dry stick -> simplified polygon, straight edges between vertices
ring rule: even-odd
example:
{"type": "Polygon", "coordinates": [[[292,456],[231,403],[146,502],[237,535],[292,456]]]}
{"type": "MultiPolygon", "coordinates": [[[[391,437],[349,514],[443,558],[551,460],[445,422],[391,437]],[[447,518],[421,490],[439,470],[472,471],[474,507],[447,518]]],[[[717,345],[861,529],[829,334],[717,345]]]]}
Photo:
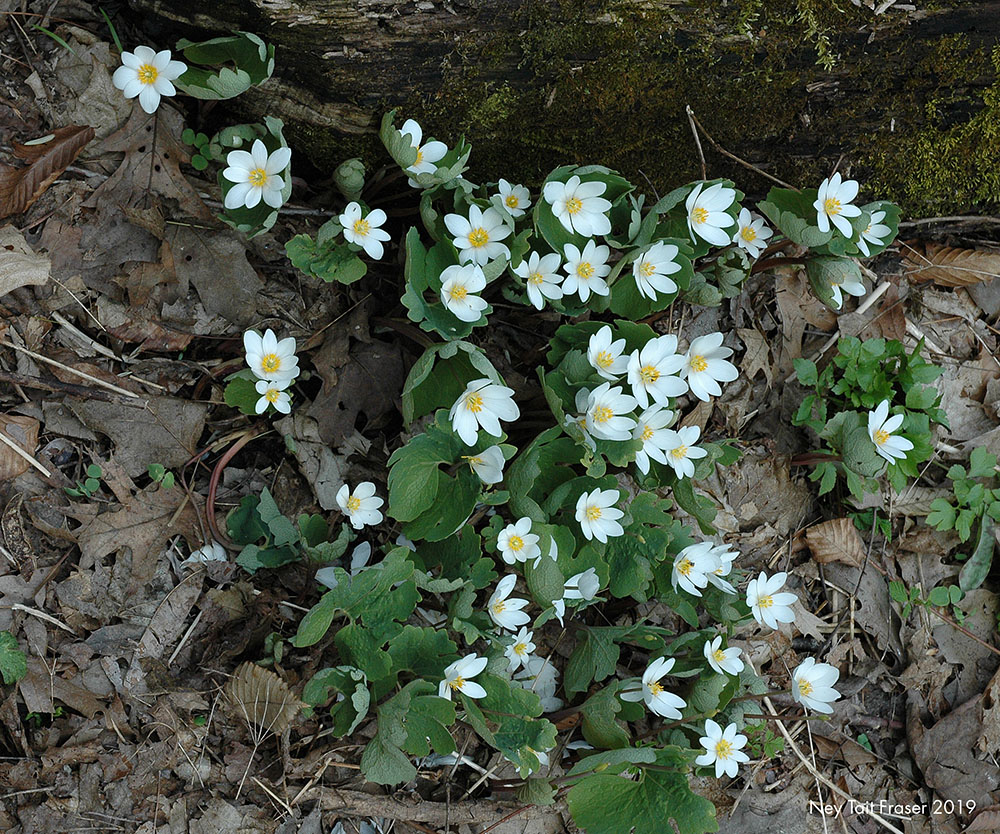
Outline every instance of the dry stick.
{"type": "Polygon", "coordinates": [[[47,478],[52,478],[52,473],[32,456],[25,451],[7,435],[3,429],[0,429],[0,442],[7,446],[18,455],[47,478]]]}
{"type": "Polygon", "coordinates": [[[88,399],[111,403],[129,407],[144,407],[146,401],[127,398],[120,395],[96,390],[90,387],[64,382],[58,379],[48,380],[0,370],[0,382],[6,382],[10,384],[53,393],[60,393],[75,398],[88,399]]]}
{"type": "Polygon", "coordinates": [[[691,130],[693,135],[700,162],[702,178],[704,180],[708,180],[706,162],[697,128],[694,119],[693,111],[690,105],[686,105],[686,112],[691,130]]]}
{"type": "Polygon", "coordinates": [[[135,393],[119,387],[79,370],[75,369],[64,364],[7,341],[0,339],[0,345],[10,348],[23,353],[38,361],[57,367],[73,375],[87,380],[101,387],[126,397],[138,400],[143,399],[135,393]]]}

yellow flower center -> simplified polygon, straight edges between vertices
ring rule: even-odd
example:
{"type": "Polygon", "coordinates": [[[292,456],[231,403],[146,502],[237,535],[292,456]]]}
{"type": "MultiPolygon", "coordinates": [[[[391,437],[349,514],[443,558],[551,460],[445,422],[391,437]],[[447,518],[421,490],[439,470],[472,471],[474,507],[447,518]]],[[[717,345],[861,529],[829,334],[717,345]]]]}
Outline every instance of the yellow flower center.
{"type": "Polygon", "coordinates": [[[347,507],[350,512],[355,512],[359,510],[361,506],[361,501],[357,496],[351,495],[347,501],[347,507]]]}
{"type": "Polygon", "coordinates": [[[702,207],[695,207],[691,213],[691,217],[694,223],[701,224],[707,222],[709,215],[708,210],[702,207]]]}
{"type": "Polygon", "coordinates": [[[276,373],[281,367],[281,359],[279,355],[272,353],[263,356],[261,360],[261,367],[264,372],[268,374],[276,373]]]}
{"type": "Polygon", "coordinates": [[[641,368],[639,372],[640,379],[644,385],[650,385],[656,382],[661,375],[660,371],[654,366],[650,365],[646,365],[641,368]]]}
{"type": "Polygon", "coordinates": [[[601,368],[607,369],[613,364],[615,358],[611,353],[604,351],[600,351],[595,358],[595,363],[601,368]]]}
{"type": "Polygon", "coordinates": [[[862,234],[865,235],[869,234],[871,230],[871,224],[869,224],[866,228],[862,234]]]}
{"type": "Polygon", "coordinates": [[[269,403],[274,403],[278,401],[281,392],[276,388],[269,388],[264,395],[266,399],[269,403]]]}
{"type": "Polygon", "coordinates": [[[566,210],[570,215],[574,215],[581,211],[583,207],[582,201],[578,198],[570,198],[566,203],[566,210]]]}
{"type": "Polygon", "coordinates": [[[490,242],[489,234],[485,229],[480,227],[472,230],[468,236],[470,246],[474,248],[481,248],[490,242]]]}
{"type": "Polygon", "coordinates": [[[511,535],[508,540],[508,546],[510,550],[517,552],[524,548],[524,541],[519,535],[511,535]]]}
{"type": "Polygon", "coordinates": [[[757,239],[758,236],[756,231],[750,226],[746,226],[742,228],[740,233],[743,240],[747,242],[751,242],[757,239]]]}
{"type": "Polygon", "coordinates": [[[656,272],[656,268],[654,264],[645,260],[641,262],[639,269],[640,274],[645,277],[651,277],[656,272]]]}
{"type": "Polygon", "coordinates": [[[264,168],[257,167],[248,172],[248,182],[253,186],[262,188],[266,185],[268,176],[264,168]]]}
{"type": "Polygon", "coordinates": [[[703,372],[707,370],[708,366],[707,360],[702,355],[695,355],[690,361],[691,370],[698,372],[703,372]]]}
{"type": "Polygon", "coordinates": [[[594,274],[594,267],[588,262],[580,262],[576,268],[576,272],[579,277],[584,279],[588,279],[594,274]]]}
{"type": "Polygon", "coordinates": [[[357,219],[353,225],[353,230],[356,235],[363,237],[369,235],[371,228],[370,223],[364,219],[357,219]]]}
{"type": "Polygon", "coordinates": [[[159,73],[158,69],[153,64],[144,64],[138,68],[137,74],[140,82],[147,85],[151,85],[157,80],[159,73]]]}
{"type": "Polygon", "coordinates": [[[454,285],[449,290],[449,295],[452,300],[461,301],[467,297],[468,293],[467,289],[462,285],[454,285]]]}
{"type": "Polygon", "coordinates": [[[812,693],[814,688],[811,682],[807,680],[803,681],[798,681],[798,688],[800,695],[808,696],[812,693]]]}
{"type": "Polygon", "coordinates": [[[654,430],[648,425],[643,428],[640,438],[643,442],[645,442],[652,438],[654,434],[654,430]]]}
{"type": "Polygon", "coordinates": [[[731,757],[734,751],[731,743],[725,739],[721,739],[716,744],[715,753],[716,751],[716,757],[721,760],[725,760],[731,757]]]}
{"type": "Polygon", "coordinates": [[[774,603],[773,597],[769,595],[766,595],[758,598],[757,605],[759,608],[766,609],[772,607],[774,603]]]}
{"type": "Polygon", "coordinates": [[[652,682],[648,684],[649,691],[655,696],[662,694],[666,690],[661,683],[657,682],[652,682]]]}
{"type": "Polygon", "coordinates": [[[688,447],[685,445],[681,445],[671,450],[670,453],[673,458],[679,460],[685,458],[687,455],[688,447]]]}
{"type": "Polygon", "coordinates": [[[544,279],[542,274],[538,272],[533,272],[528,277],[528,282],[535,285],[539,285],[543,283],[544,279]]]}
{"type": "Polygon", "coordinates": [[[586,519],[592,522],[598,520],[602,515],[602,510],[599,506],[591,505],[586,508],[585,515],[586,519]]]}
{"type": "Polygon", "coordinates": [[[414,166],[419,165],[423,162],[423,150],[418,147],[414,166]]]}
{"type": "Polygon", "coordinates": [[[523,643],[516,643],[513,648],[514,653],[520,656],[527,654],[527,644],[523,643]]]}
{"type": "Polygon", "coordinates": [[[448,682],[451,689],[456,690],[456,691],[461,690],[465,683],[465,680],[460,675],[453,680],[448,682]]]}
{"type": "Polygon", "coordinates": [[[492,604],[491,608],[494,614],[498,615],[504,612],[506,607],[504,600],[497,600],[492,604]]]}
{"type": "Polygon", "coordinates": [[[689,559],[685,558],[678,564],[677,569],[678,573],[686,577],[690,574],[694,566],[692,562],[689,559]]]}
{"type": "Polygon", "coordinates": [[[462,458],[468,461],[471,466],[482,465],[484,462],[482,458],[478,456],[464,456],[463,454],[462,458]]]}
{"type": "Polygon", "coordinates": [[[891,435],[887,432],[879,428],[874,434],[874,440],[877,445],[881,446],[885,444],[889,439],[891,435]]]}
{"type": "Polygon", "coordinates": [[[613,410],[606,406],[599,406],[594,409],[592,418],[595,423],[602,424],[607,422],[615,416],[613,410]]]}
{"type": "Polygon", "coordinates": [[[829,215],[834,216],[840,214],[842,210],[842,206],[840,200],[833,198],[827,198],[824,203],[824,211],[829,215]]]}
{"type": "Polygon", "coordinates": [[[473,413],[478,413],[483,410],[484,405],[482,396],[477,393],[469,393],[465,399],[465,408],[473,413]]]}
{"type": "Polygon", "coordinates": [[[713,657],[716,662],[720,664],[726,660],[726,656],[724,650],[720,649],[713,651],[713,657]]]}
{"type": "Polygon", "coordinates": [[[505,205],[509,208],[517,208],[519,204],[519,199],[515,194],[511,193],[506,197],[504,201],[505,205]]]}

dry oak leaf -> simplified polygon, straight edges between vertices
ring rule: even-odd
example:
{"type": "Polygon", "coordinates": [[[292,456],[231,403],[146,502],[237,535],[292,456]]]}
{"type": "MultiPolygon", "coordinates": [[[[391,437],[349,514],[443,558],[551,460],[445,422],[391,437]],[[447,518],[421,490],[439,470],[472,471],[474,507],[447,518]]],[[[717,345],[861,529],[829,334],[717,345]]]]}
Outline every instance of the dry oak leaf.
{"type": "Polygon", "coordinates": [[[0,297],[14,290],[27,285],[44,285],[50,277],[51,263],[46,256],[34,253],[21,233],[12,225],[0,226],[0,297]]]}
{"type": "Polygon", "coordinates": [[[865,557],[865,548],[858,532],[850,518],[840,518],[823,522],[806,530],[804,536],[807,545],[818,563],[825,564],[836,561],[855,566],[861,566],[865,557]]]}
{"type": "Polygon", "coordinates": [[[243,662],[235,671],[232,678],[226,684],[225,693],[236,713],[261,734],[271,732],[279,736],[299,712],[301,704],[292,694],[287,685],[278,675],[251,662],[243,662]]]}
{"type": "Polygon", "coordinates": [[[911,280],[922,281],[930,280],[941,286],[956,287],[982,283],[1000,276],[1000,253],[991,250],[954,248],[926,242],[922,252],[915,246],[911,247],[903,263],[911,280]]]}
{"type": "Polygon", "coordinates": [[[741,363],[741,368],[745,373],[747,379],[753,379],[759,370],[764,373],[768,386],[773,383],[773,372],[770,360],[770,351],[768,341],[759,330],[747,328],[737,329],[737,334],[746,347],[746,351],[741,363]]]}
{"type": "Polygon", "coordinates": [[[28,144],[12,143],[14,156],[29,163],[26,167],[17,168],[0,163],[0,218],[22,213],[28,209],[77,157],[83,149],[94,137],[94,129],[88,126],[71,125],[58,129],[46,137],[28,144]]]}

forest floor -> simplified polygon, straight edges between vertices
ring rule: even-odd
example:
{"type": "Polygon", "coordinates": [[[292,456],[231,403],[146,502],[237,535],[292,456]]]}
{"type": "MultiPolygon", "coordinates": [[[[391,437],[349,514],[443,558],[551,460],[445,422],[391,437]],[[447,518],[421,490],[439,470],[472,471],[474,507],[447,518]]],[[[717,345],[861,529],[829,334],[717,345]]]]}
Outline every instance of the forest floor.
{"type": "MultiPolygon", "coordinates": [[[[386,463],[404,431],[398,402],[407,370],[423,350],[398,301],[402,267],[387,259],[352,287],[325,284],[299,274],[285,258],[284,241],[334,215],[329,192],[300,180],[274,228],[248,242],[216,220],[218,186],[188,165],[190,149],[179,141],[185,118],[172,102],[160,108],[156,128],[110,85],[117,58],[101,19],[79,3],[61,7],[70,21],[48,23],[73,51],[14,16],[0,17],[0,159],[19,167],[12,146],[71,125],[91,125],[96,135],[30,206],[0,223],[0,429],[21,448],[0,447],[0,631],[11,631],[28,656],[27,673],[16,685],[0,686],[0,830],[20,833],[65,831],[326,834],[337,820],[393,819],[396,832],[437,830],[448,812],[493,824],[519,808],[510,795],[488,790],[470,767],[424,767],[406,795],[366,786],[357,765],[368,724],[351,740],[333,741],[318,715],[297,718],[283,736],[257,738],[221,692],[241,662],[267,659],[295,693],[321,664],[322,646],[296,650],[287,642],[319,593],[313,568],[300,563],[250,576],[234,563],[182,564],[210,536],[205,514],[212,469],[236,437],[265,418],[244,417],[223,402],[224,378],[243,366],[242,332],[270,326],[297,339],[304,376],[294,410],[225,465],[213,503],[219,526],[241,498],[267,487],[287,516],[333,510],[340,484],[372,479],[384,496],[386,463]],[[165,490],[148,476],[151,463],[176,473],[177,485],[165,490]],[[96,491],[70,496],[94,464],[102,470],[96,491]],[[10,277],[30,269],[30,285],[10,277]]],[[[996,572],[953,607],[917,606],[904,617],[887,592],[889,579],[925,590],[953,583],[971,546],[924,523],[932,499],[950,494],[943,472],[978,446],[1000,452],[999,229],[994,218],[910,220],[897,245],[878,258],[868,279],[881,295],[863,311],[835,315],[814,298],[798,270],[754,275],[740,296],[716,308],[675,305],[691,332],[734,331],[745,348],[737,357],[742,376],[711,404],[688,403],[688,418],[713,438],[735,438],[744,456],[726,474],[698,485],[720,508],[715,524],[748,570],[787,570],[800,599],[795,624],[744,643],[757,669],[791,666],[790,656],[810,654],[841,668],[841,698],[829,722],[788,721],[791,743],[772,759],[755,761],[734,780],[705,782],[698,788],[717,803],[722,832],[879,831],[882,825],[828,790],[830,783],[858,803],[884,801],[927,808],[896,826],[909,832],[960,832],[970,819],[955,801],[1000,806],[1000,648],[996,572]],[[950,424],[919,484],[890,500],[888,489],[856,509],[872,526],[860,532],[837,495],[822,497],[793,459],[811,450],[809,436],[790,425],[803,391],[790,379],[794,357],[818,358],[836,333],[925,342],[927,356],[946,370],[937,383],[950,424]],[[964,272],[945,271],[929,282],[925,267],[942,245],[960,250],[964,272]],[[827,820],[808,808],[819,797],[841,810],[827,820]]],[[[510,358],[507,381],[517,391],[533,390],[533,359],[546,344],[559,319],[499,303],[489,335],[510,358]]],[[[560,805],[522,810],[496,831],[558,831],[572,823],[560,805]]],[[[997,811],[978,817],[976,831],[1000,828],[997,811]]],[[[472,746],[465,754],[488,770],[492,753],[472,746]]]]}

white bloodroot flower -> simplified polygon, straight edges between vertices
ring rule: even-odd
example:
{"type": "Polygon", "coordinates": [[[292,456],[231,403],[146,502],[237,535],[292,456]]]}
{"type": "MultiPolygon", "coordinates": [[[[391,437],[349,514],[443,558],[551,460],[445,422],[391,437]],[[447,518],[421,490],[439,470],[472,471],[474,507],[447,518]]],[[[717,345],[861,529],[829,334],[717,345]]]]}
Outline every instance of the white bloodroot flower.
{"type": "Polygon", "coordinates": [[[563,600],[583,600],[588,601],[593,600],[600,588],[600,581],[595,568],[591,567],[584,571],[573,576],[564,583],[563,600]]]}
{"type": "Polygon", "coordinates": [[[583,493],[577,501],[575,517],[580,524],[586,540],[596,539],[605,544],[608,538],[624,535],[624,529],[618,521],[624,515],[623,511],[614,506],[620,496],[619,491],[614,489],[604,490],[598,488],[589,493],[583,493]]]}
{"type": "Polygon", "coordinates": [[[514,682],[518,684],[524,689],[533,692],[539,696],[543,712],[548,713],[561,708],[564,702],[555,696],[557,689],[558,672],[553,665],[547,658],[537,657],[529,657],[524,663],[522,668],[514,677],[514,682]]]}
{"type": "Polygon", "coordinates": [[[222,544],[214,539],[200,548],[192,552],[189,557],[180,564],[185,565],[192,565],[201,564],[209,562],[223,562],[228,561],[228,556],[226,550],[222,544]]]}
{"type": "Polygon", "coordinates": [[[296,339],[289,337],[278,341],[273,331],[269,327],[262,336],[254,330],[245,331],[243,338],[247,363],[253,372],[259,379],[271,381],[286,386],[299,375],[298,361],[295,355],[296,339]]]}
{"type": "Polygon", "coordinates": [[[589,338],[587,356],[590,364],[602,378],[613,381],[626,372],[628,365],[628,355],[622,355],[627,342],[624,338],[612,341],[613,337],[611,326],[606,325],[589,338]]]}
{"type": "Polygon", "coordinates": [[[627,381],[631,386],[634,397],[642,408],[648,407],[651,400],[660,405],[667,405],[670,399],[684,394],[688,389],[688,384],[676,375],[685,364],[685,357],[676,353],[677,337],[672,335],[664,335],[659,337],[651,338],[640,350],[634,351],[628,359],[627,372],[627,381]]]}
{"type": "MultiPolygon", "coordinates": [[[[348,572],[351,576],[355,576],[368,565],[372,552],[372,548],[370,542],[361,542],[352,551],[350,564],[348,572]]],[[[331,590],[337,587],[339,583],[336,574],[337,566],[327,566],[317,570],[315,576],[316,581],[324,585],[331,590]]]]}
{"type": "Polygon", "coordinates": [[[712,552],[720,565],[708,575],[709,582],[727,594],[737,594],[736,590],[731,583],[723,578],[731,573],[733,562],[739,554],[731,550],[728,545],[723,544],[714,546],[712,552]]]}
{"type": "Polygon", "coordinates": [[[860,216],[862,210],[852,204],[859,191],[859,182],[852,180],[843,180],[839,172],[823,180],[818,190],[817,198],[813,205],[817,212],[817,226],[822,233],[830,231],[831,222],[844,237],[853,238],[854,234],[852,226],[848,218],[860,216]]]}
{"type": "Polygon", "coordinates": [[[476,294],[486,288],[486,280],[481,267],[477,264],[467,264],[465,265],[451,265],[443,270],[440,277],[442,282],[440,298],[444,306],[462,322],[478,322],[489,303],[476,294]]]}
{"type": "Polygon", "coordinates": [[[723,637],[719,635],[712,640],[705,642],[703,652],[711,667],[718,673],[736,675],[744,669],[744,664],[740,657],[741,649],[737,647],[730,647],[725,649],[721,647],[723,637]]]}
{"type": "Polygon", "coordinates": [[[524,563],[531,559],[538,559],[542,555],[538,544],[539,536],[531,532],[532,523],[530,518],[526,516],[520,519],[515,524],[509,524],[498,534],[497,547],[505,563],[512,565],[518,562],[524,563]]]}
{"type": "Polygon", "coordinates": [[[905,415],[899,414],[889,417],[889,404],[887,400],[883,400],[868,416],[868,432],[878,454],[891,464],[895,463],[897,459],[906,459],[906,452],[914,448],[914,444],[904,436],[892,434],[899,428],[903,421],[905,415]]]}
{"type": "MultiPolygon", "coordinates": [[[[437,168],[436,163],[444,157],[448,150],[446,145],[439,141],[432,141],[422,145],[422,128],[414,119],[407,119],[400,129],[401,133],[409,136],[412,146],[417,149],[417,158],[413,165],[405,170],[409,173],[414,174],[429,173],[433,174],[437,168]]],[[[410,185],[417,184],[411,180],[410,185]]]]}
{"type": "Polygon", "coordinates": [[[339,216],[338,220],[342,227],[345,240],[362,248],[368,256],[375,260],[381,259],[384,253],[383,242],[390,240],[390,235],[384,230],[380,228],[386,221],[386,213],[381,209],[376,209],[369,212],[366,216],[362,217],[362,209],[359,203],[351,202],[346,207],[344,213],[339,216]]]}
{"type": "Polygon", "coordinates": [[[506,210],[515,218],[523,216],[527,208],[531,207],[530,191],[521,184],[513,185],[501,177],[498,183],[499,196],[506,210]]]}
{"type": "Polygon", "coordinates": [[[815,658],[809,657],[794,670],[792,678],[792,698],[808,709],[827,714],[834,712],[830,703],[840,698],[840,693],[832,686],[838,681],[840,673],[838,669],[826,663],[817,663],[815,658]]]}
{"type": "Polygon", "coordinates": [[[588,423],[588,410],[589,392],[583,387],[576,392],[575,401],[577,415],[567,414],[564,420],[564,424],[575,439],[578,431],[585,443],[592,451],[596,451],[596,443],[589,430],[588,423]]]}
{"type": "Polygon", "coordinates": [[[564,266],[567,276],[562,285],[564,295],[578,294],[582,302],[586,302],[592,292],[597,295],[606,296],[610,294],[610,289],[604,279],[612,269],[606,264],[611,251],[608,246],[596,244],[593,240],[589,240],[582,251],[573,244],[565,244],[564,251],[566,262],[564,266]]]}
{"type": "Polygon", "coordinates": [[[794,621],[795,616],[790,606],[797,601],[797,595],[789,592],[778,592],[784,585],[788,574],[780,571],[769,578],[762,571],[757,579],[751,579],[747,588],[746,603],[757,621],[774,629],[778,629],[778,623],[789,623],[794,621]]]}
{"type": "Polygon", "coordinates": [[[742,208],[737,221],[737,229],[733,236],[732,240],[740,248],[744,249],[751,258],[757,258],[767,245],[767,240],[773,235],[773,231],[765,224],[764,218],[752,213],[746,208],[742,208]]]}
{"type": "Polygon", "coordinates": [[[832,273],[830,282],[831,296],[835,309],[840,310],[843,305],[843,293],[856,297],[863,297],[868,291],[860,276],[851,276],[845,272],[832,273]]]}
{"type": "Polygon", "coordinates": [[[686,199],[687,225],[694,241],[696,235],[714,246],[727,246],[731,241],[731,234],[723,230],[735,225],[735,219],[726,212],[736,199],[736,191],[719,183],[702,190],[705,183],[699,182],[686,199]]]}
{"type": "Polygon", "coordinates": [[[138,96],[140,105],[147,114],[152,114],[157,110],[162,96],[171,97],[177,93],[172,82],[187,70],[187,66],[182,62],[171,59],[171,53],[168,49],[157,52],[147,46],[137,46],[134,52],[121,52],[122,66],[117,69],[111,78],[114,86],[120,90],[127,100],[138,96]]]}
{"type": "Polygon", "coordinates": [[[726,359],[733,354],[733,349],[722,346],[724,336],[720,331],[695,338],[691,342],[680,371],[680,376],[686,379],[692,393],[701,400],[707,402],[711,396],[720,396],[722,392],[719,382],[731,382],[738,377],[738,368],[726,359]]]}
{"type": "Polygon", "coordinates": [[[687,705],[682,698],[667,691],[659,681],[671,670],[675,663],[675,659],[662,657],[650,662],[640,681],[633,681],[620,693],[623,700],[635,702],[643,701],[653,714],[670,719],[681,719],[680,710],[687,705]]]}
{"type": "Polygon", "coordinates": [[[683,590],[698,597],[702,596],[700,589],[707,587],[709,581],[708,577],[719,565],[718,561],[713,552],[714,544],[709,541],[690,545],[681,550],[674,559],[671,580],[675,592],[679,584],[683,590]]]}
{"type": "Polygon", "coordinates": [[[453,428],[467,446],[473,446],[476,442],[480,427],[491,436],[500,437],[502,433],[499,420],[514,421],[520,416],[519,408],[513,400],[513,389],[494,383],[488,378],[481,378],[468,383],[466,389],[451,408],[449,416],[453,428]]]}
{"type": "Polygon", "coordinates": [[[255,385],[256,391],[260,396],[255,405],[256,414],[261,414],[272,405],[279,413],[288,414],[291,409],[289,393],[285,389],[290,382],[283,380],[279,382],[267,380],[258,380],[255,385]]]}
{"type": "Polygon", "coordinates": [[[532,252],[513,269],[514,273],[525,280],[528,299],[537,310],[543,310],[545,299],[557,300],[563,297],[563,289],[560,285],[564,278],[558,271],[561,265],[561,258],[556,252],[541,256],[536,252],[532,252]]]}
{"type": "Polygon", "coordinates": [[[470,205],[468,218],[455,214],[447,214],[444,219],[445,227],[456,237],[451,241],[459,251],[459,260],[464,263],[472,262],[482,266],[500,257],[510,258],[510,249],[500,241],[510,236],[510,229],[499,212],[492,208],[481,209],[475,205],[470,205]]]}
{"type": "Polygon", "coordinates": [[[532,653],[536,647],[533,641],[533,633],[522,626],[510,645],[506,647],[504,653],[509,662],[509,672],[512,674],[530,659],[532,653]]]}
{"type": "Polygon", "coordinates": [[[566,183],[552,182],[545,184],[543,191],[544,198],[551,206],[553,214],[567,231],[584,236],[607,235],[611,230],[611,223],[605,213],[611,208],[611,202],[600,196],[606,192],[606,184],[598,181],[590,182],[581,182],[580,176],[572,175],[566,183]]]}
{"type": "Polygon", "coordinates": [[[665,430],[662,440],[662,446],[666,454],[666,461],[673,468],[677,478],[693,477],[695,469],[693,460],[707,456],[707,451],[695,445],[700,435],[701,429],[697,426],[685,426],[676,431],[672,430],[665,430]]]}
{"type": "Polygon", "coordinates": [[[668,463],[665,456],[664,445],[666,434],[665,429],[672,424],[675,418],[675,412],[655,404],[641,413],[637,420],[637,424],[632,433],[632,438],[641,441],[643,445],[636,453],[635,462],[638,469],[644,474],[648,473],[651,459],[663,464],[668,463]]]}
{"type": "Polygon", "coordinates": [[[886,211],[876,211],[871,214],[869,225],[862,231],[856,244],[861,252],[867,257],[870,257],[869,242],[877,246],[882,246],[886,237],[891,234],[891,228],[882,223],[886,215],[886,211]]]}
{"type": "Polygon", "coordinates": [[[268,207],[279,209],[283,202],[282,191],[286,183],[279,174],[287,168],[291,158],[291,149],[286,147],[279,148],[269,154],[264,143],[258,138],[253,144],[250,151],[234,150],[227,154],[227,168],[222,171],[223,178],[235,184],[227,192],[224,203],[226,209],[245,207],[249,209],[255,208],[262,200],[268,207]]]}
{"type": "Polygon", "coordinates": [[[721,778],[724,772],[730,778],[736,778],[739,764],[749,762],[749,756],[742,751],[748,740],[746,736],[737,732],[737,724],[731,723],[723,730],[719,724],[711,719],[706,719],[705,736],[700,738],[700,744],[707,751],[695,760],[696,765],[705,766],[715,764],[716,778],[721,778]]]}
{"type": "Polygon", "coordinates": [[[488,658],[480,657],[473,653],[449,665],[446,669],[444,678],[439,685],[439,697],[451,700],[453,691],[461,692],[471,698],[482,698],[486,696],[486,690],[480,685],[471,680],[485,669],[488,663],[488,658]]]}
{"type": "Polygon", "coordinates": [[[639,294],[655,301],[657,292],[667,294],[678,292],[678,287],[674,280],[667,276],[680,271],[681,267],[675,260],[679,252],[678,246],[660,241],[654,244],[633,263],[633,274],[639,294]]]}
{"type": "Polygon", "coordinates": [[[494,445],[474,455],[462,455],[463,459],[467,460],[473,472],[482,480],[484,484],[491,485],[499,483],[503,480],[503,471],[505,460],[503,453],[499,446],[494,445]]]}
{"type": "Polygon", "coordinates": [[[636,408],[636,399],[622,392],[622,387],[611,387],[611,382],[605,382],[589,393],[587,403],[587,431],[595,437],[602,439],[620,441],[629,440],[637,422],[633,418],[626,416],[636,408]]]}
{"type": "Polygon", "coordinates": [[[516,575],[510,574],[499,581],[488,603],[488,612],[490,617],[496,625],[509,631],[515,631],[530,621],[531,617],[521,609],[529,604],[528,600],[521,598],[510,598],[517,580],[516,575]]]}
{"type": "Polygon", "coordinates": [[[365,526],[378,524],[382,522],[383,516],[379,509],[384,504],[383,499],[375,495],[375,485],[371,482],[366,481],[360,483],[352,493],[348,484],[344,484],[337,493],[336,498],[339,507],[349,518],[352,525],[355,529],[361,529],[365,526]]]}

